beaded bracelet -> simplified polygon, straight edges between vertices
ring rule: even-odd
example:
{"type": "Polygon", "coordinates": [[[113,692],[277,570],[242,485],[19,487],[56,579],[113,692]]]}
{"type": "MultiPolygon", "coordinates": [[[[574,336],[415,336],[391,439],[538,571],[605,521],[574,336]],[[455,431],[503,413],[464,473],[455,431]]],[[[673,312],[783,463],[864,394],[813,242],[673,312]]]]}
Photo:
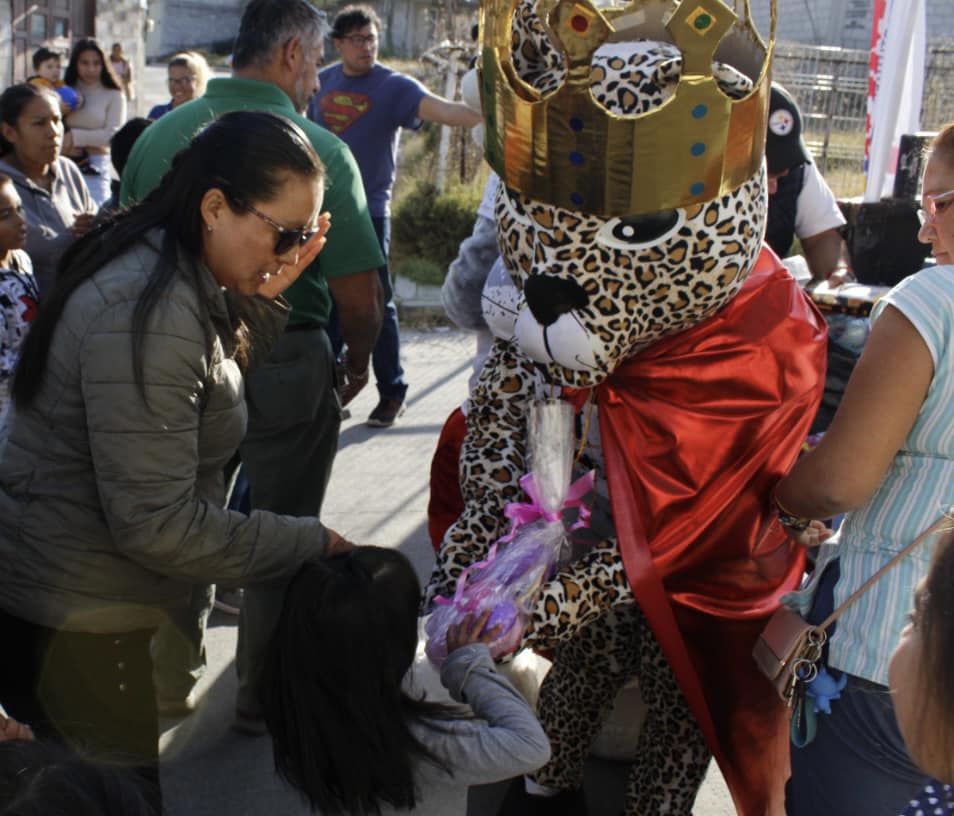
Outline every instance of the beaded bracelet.
{"type": "Polygon", "coordinates": [[[772,498],[774,508],[778,514],[778,518],[781,525],[796,532],[803,532],[810,526],[811,522],[810,518],[801,517],[794,514],[785,509],[780,503],[774,492],[772,498]]]}

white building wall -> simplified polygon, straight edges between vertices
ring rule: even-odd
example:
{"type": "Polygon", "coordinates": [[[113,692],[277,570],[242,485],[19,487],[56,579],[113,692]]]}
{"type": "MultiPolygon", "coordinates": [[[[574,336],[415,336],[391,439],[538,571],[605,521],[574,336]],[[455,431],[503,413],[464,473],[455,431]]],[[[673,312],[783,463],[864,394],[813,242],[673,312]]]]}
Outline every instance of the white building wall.
{"type": "Polygon", "coordinates": [[[12,26],[13,14],[13,6],[12,2],[0,2],[0,81],[4,88],[13,83],[14,65],[13,30],[12,26]]]}
{"type": "Polygon", "coordinates": [[[147,56],[151,59],[166,57],[178,51],[191,48],[207,48],[210,44],[234,39],[237,33],[245,0],[149,0],[150,30],[147,41],[147,56]]]}

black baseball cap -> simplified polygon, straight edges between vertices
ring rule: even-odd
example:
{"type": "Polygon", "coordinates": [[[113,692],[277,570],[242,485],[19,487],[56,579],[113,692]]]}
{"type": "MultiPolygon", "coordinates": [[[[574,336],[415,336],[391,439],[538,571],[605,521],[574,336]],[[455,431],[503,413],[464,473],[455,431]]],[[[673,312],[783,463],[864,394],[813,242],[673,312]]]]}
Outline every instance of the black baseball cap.
{"type": "Polygon", "coordinates": [[[769,174],[775,175],[784,172],[811,161],[810,155],[802,138],[802,118],[799,108],[789,93],[780,84],[772,83],[771,89],[768,126],[766,141],[766,160],[769,174]]]}

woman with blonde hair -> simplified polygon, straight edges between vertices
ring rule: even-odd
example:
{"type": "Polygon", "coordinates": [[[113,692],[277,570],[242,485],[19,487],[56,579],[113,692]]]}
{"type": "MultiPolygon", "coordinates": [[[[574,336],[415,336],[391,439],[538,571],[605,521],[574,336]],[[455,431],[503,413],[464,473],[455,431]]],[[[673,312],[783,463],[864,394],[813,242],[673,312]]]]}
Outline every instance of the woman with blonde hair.
{"type": "Polygon", "coordinates": [[[155,121],[169,111],[204,94],[210,72],[209,66],[203,56],[197,52],[189,51],[179,53],[172,57],[167,66],[168,76],[167,81],[171,97],[168,103],[156,105],[149,111],[148,118],[155,121]]]}

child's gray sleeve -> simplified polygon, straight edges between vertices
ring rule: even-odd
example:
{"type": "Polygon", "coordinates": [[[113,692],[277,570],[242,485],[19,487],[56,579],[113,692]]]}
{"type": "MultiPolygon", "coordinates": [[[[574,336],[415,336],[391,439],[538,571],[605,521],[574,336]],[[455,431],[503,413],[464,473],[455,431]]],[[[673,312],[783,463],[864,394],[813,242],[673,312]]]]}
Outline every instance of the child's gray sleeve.
{"type": "Polygon", "coordinates": [[[442,666],[441,679],[454,699],[469,705],[477,719],[450,722],[439,738],[443,744],[437,753],[450,761],[455,782],[469,785],[489,783],[536,770],[550,759],[549,741],[528,703],[505,677],[497,672],[487,646],[483,644],[471,644],[454,651],[442,666]]]}

